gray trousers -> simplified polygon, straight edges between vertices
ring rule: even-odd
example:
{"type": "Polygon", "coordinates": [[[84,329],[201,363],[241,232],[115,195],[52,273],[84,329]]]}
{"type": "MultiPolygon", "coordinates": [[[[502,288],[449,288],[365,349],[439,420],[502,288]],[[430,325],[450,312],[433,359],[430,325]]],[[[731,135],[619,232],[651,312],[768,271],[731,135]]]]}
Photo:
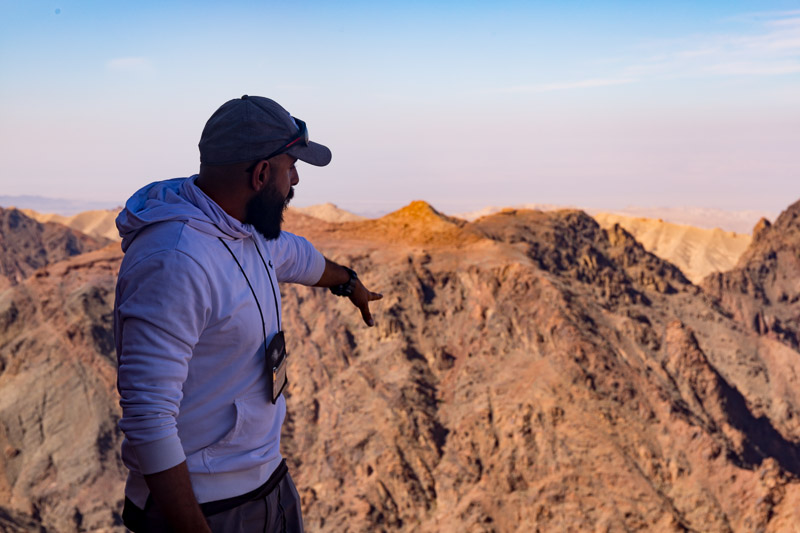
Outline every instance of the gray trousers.
{"type": "MultiPolygon", "coordinates": [[[[246,502],[232,509],[207,517],[211,530],[216,533],[303,533],[300,498],[290,475],[287,473],[276,487],[267,495],[258,499],[246,502]]],[[[144,522],[142,527],[135,529],[136,533],[166,533],[172,530],[157,505],[148,505],[142,513],[144,522]]]]}

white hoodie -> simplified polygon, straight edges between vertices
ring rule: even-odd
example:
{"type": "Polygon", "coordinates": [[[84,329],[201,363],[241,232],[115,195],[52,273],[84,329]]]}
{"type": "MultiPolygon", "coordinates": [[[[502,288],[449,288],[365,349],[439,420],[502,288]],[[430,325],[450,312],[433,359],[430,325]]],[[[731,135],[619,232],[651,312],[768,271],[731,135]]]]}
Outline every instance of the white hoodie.
{"type": "Polygon", "coordinates": [[[195,185],[195,176],[153,183],[134,194],[116,220],[125,254],[119,273],[114,312],[114,328],[119,366],[118,386],[123,414],[119,425],[125,434],[121,457],[130,471],[125,495],[143,509],[149,492],[143,476],[165,470],[186,460],[196,497],[200,503],[241,495],[263,484],[280,462],[280,430],[286,412],[283,395],[273,405],[269,399],[262,323],[256,301],[239,266],[220,240],[224,239],[244,269],[260,303],[269,342],[278,330],[280,295],[277,281],[314,285],[321,277],[326,260],[306,239],[284,232],[272,242],[230,216],[195,185]],[[276,288],[274,297],[267,272],[255,248],[256,243],[267,262],[276,288]]]}

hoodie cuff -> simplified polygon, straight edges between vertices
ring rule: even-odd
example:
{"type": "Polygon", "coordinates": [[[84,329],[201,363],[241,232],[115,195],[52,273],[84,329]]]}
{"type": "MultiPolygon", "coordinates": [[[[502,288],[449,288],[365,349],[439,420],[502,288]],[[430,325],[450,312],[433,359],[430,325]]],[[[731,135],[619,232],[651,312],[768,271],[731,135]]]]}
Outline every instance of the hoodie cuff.
{"type": "Polygon", "coordinates": [[[141,473],[145,475],[158,473],[173,467],[185,461],[186,457],[179,438],[177,434],[160,440],[139,445],[134,447],[141,473]]]}

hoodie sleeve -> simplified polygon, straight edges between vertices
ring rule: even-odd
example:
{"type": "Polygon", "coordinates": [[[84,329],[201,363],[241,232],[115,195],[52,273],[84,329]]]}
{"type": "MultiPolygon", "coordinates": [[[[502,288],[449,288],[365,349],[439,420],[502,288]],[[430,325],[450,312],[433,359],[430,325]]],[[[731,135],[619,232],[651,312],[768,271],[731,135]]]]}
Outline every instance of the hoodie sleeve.
{"type": "Polygon", "coordinates": [[[141,472],[146,475],[159,472],[184,462],[185,456],[178,434],[176,420],[183,395],[182,388],[188,374],[188,366],[193,350],[210,316],[210,294],[207,274],[193,259],[179,251],[171,250],[156,253],[141,261],[120,275],[117,292],[117,321],[119,356],[118,387],[121,398],[122,416],[120,426],[136,454],[141,472]]]}
{"type": "Polygon", "coordinates": [[[281,231],[279,238],[268,242],[279,282],[297,283],[310,286],[317,283],[321,277],[325,268],[325,258],[309,241],[304,238],[285,231],[281,231]]]}

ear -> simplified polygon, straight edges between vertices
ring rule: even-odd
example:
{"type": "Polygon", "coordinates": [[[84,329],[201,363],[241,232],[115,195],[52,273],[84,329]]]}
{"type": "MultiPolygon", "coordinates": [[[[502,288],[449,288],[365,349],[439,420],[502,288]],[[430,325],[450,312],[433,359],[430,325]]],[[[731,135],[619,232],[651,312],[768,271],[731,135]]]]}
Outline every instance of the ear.
{"type": "Polygon", "coordinates": [[[267,183],[270,175],[270,165],[268,160],[262,160],[255,165],[250,178],[250,185],[256,192],[260,192],[267,183]]]}

